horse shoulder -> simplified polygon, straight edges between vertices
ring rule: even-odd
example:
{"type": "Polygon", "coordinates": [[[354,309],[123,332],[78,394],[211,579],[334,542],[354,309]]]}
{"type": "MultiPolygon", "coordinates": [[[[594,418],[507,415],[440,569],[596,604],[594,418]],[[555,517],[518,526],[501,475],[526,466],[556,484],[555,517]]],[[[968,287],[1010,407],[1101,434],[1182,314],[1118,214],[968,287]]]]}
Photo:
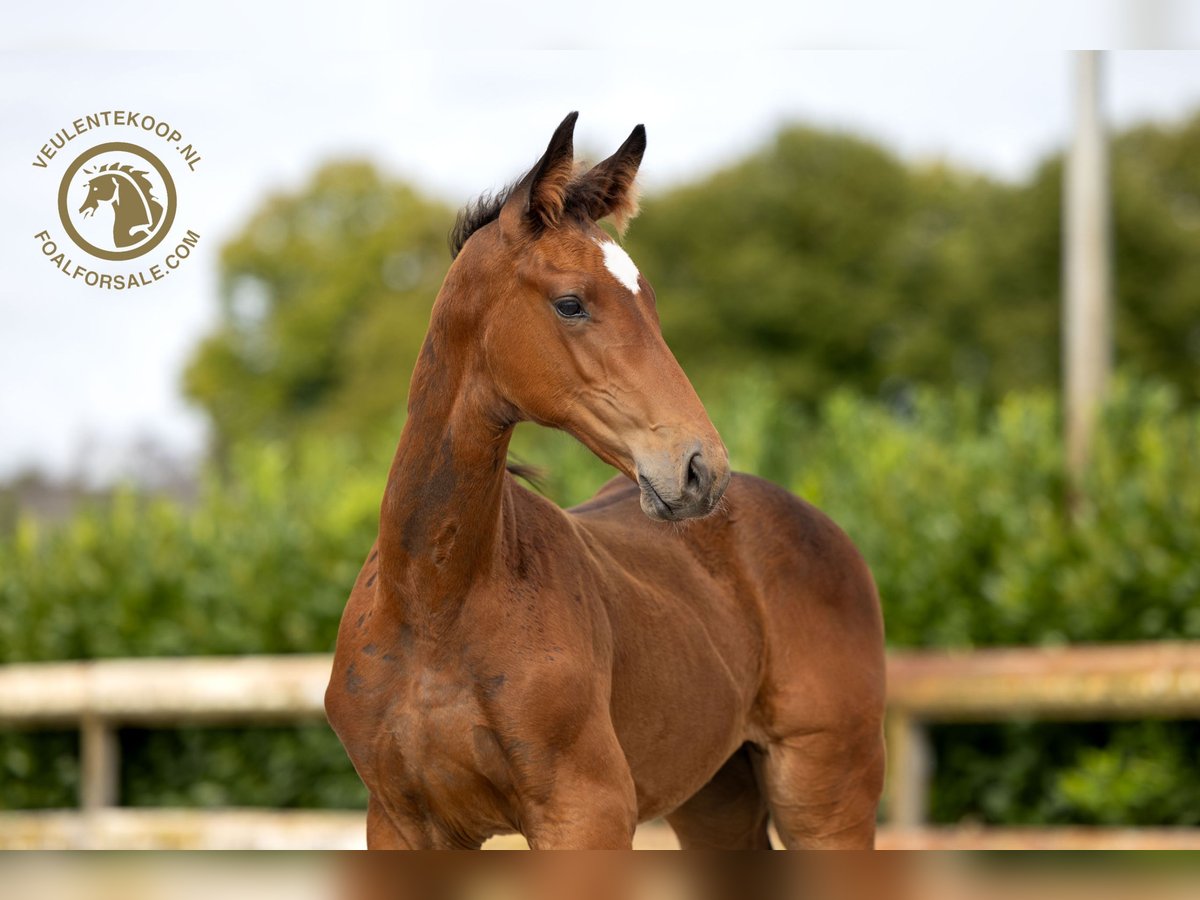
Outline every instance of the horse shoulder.
{"type": "Polygon", "coordinates": [[[884,690],[884,638],[879,596],[869,567],[849,536],[821,510],[778,486],[752,476],[736,476],[727,494],[738,523],[739,554],[756,587],[767,634],[764,694],[775,702],[804,710],[816,722],[834,722],[850,710],[881,707],[884,690]]]}

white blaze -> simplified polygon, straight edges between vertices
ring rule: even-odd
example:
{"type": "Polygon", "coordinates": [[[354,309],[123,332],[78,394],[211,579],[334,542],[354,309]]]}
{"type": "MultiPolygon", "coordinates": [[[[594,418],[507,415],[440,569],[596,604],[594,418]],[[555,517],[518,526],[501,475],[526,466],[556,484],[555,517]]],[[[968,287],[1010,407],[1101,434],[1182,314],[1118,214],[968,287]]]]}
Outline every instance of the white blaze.
{"type": "Polygon", "coordinates": [[[624,249],[613,241],[597,240],[604,254],[605,266],[617,280],[635,295],[639,292],[639,272],[636,265],[624,249]]]}

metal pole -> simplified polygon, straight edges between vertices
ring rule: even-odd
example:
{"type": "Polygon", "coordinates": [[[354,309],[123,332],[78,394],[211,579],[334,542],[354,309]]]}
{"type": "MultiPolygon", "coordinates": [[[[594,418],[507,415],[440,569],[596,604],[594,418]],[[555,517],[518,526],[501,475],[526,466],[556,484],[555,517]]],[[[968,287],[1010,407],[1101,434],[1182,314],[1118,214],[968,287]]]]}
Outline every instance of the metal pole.
{"type": "Polygon", "coordinates": [[[1110,378],[1112,359],[1110,225],[1108,167],[1105,126],[1100,106],[1102,54],[1096,51],[1081,51],[1075,55],[1075,117],[1073,138],[1066,163],[1064,199],[1064,293],[1063,344],[1065,362],[1064,385],[1066,464],[1071,483],[1078,485],[1089,459],[1098,410],[1110,378]]]}

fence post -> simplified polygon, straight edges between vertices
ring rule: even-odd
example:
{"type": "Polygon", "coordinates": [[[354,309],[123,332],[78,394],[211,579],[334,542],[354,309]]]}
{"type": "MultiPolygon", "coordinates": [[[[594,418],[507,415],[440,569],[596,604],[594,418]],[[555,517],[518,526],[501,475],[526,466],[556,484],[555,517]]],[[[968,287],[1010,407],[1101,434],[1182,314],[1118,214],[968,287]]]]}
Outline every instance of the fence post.
{"type": "Polygon", "coordinates": [[[931,768],[931,757],[925,725],[904,709],[893,709],[886,718],[886,739],[888,751],[888,795],[889,819],[892,825],[904,828],[922,827],[926,819],[931,768]]]}
{"type": "Polygon", "coordinates": [[[119,770],[119,746],[116,732],[112,725],[94,713],[85,713],[80,721],[81,744],[80,805],[84,811],[94,811],[101,808],[115,806],[118,800],[119,770]]]}
{"type": "Polygon", "coordinates": [[[1112,367],[1112,263],[1108,159],[1105,126],[1100,100],[1102,55],[1096,51],[1079,51],[1075,60],[1075,130],[1066,160],[1063,199],[1064,222],[1063,279],[1064,420],[1067,470],[1074,490],[1078,489],[1089,459],[1093,435],[1112,367]]]}

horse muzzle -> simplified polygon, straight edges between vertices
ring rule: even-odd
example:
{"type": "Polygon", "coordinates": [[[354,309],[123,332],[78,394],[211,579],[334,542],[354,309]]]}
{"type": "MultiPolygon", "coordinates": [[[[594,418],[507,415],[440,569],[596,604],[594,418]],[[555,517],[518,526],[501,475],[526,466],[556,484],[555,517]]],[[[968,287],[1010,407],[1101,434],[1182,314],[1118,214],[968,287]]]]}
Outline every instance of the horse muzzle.
{"type": "Polygon", "coordinates": [[[727,453],[722,445],[706,448],[696,443],[690,445],[680,454],[672,454],[668,457],[652,457],[637,460],[637,482],[641,490],[640,503],[643,512],[653,520],[674,521],[707,516],[717,507],[729,483],[731,476],[727,453]]]}

